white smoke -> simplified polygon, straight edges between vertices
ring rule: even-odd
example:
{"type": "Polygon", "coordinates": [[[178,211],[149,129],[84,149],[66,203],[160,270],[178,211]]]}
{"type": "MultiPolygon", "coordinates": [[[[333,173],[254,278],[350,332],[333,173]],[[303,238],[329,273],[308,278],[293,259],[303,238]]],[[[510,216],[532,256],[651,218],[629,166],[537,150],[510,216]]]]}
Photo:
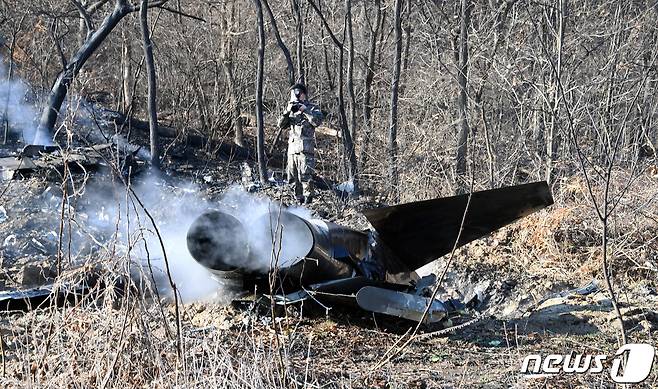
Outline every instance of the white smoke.
{"type": "MultiPolygon", "coordinates": [[[[267,271],[274,266],[283,267],[292,265],[300,260],[308,251],[312,242],[312,237],[308,236],[308,231],[305,227],[292,223],[283,224],[281,218],[282,204],[275,202],[268,198],[256,196],[245,192],[240,186],[234,185],[226,191],[216,209],[230,214],[238,219],[247,230],[250,252],[250,256],[232,256],[237,262],[229,264],[245,269],[256,271],[267,271]]],[[[284,210],[307,220],[311,219],[311,211],[300,207],[289,207],[284,210]]]]}
{"type": "MultiPolygon", "coordinates": [[[[146,279],[150,279],[148,264],[152,266],[159,291],[168,290],[169,285],[162,247],[166,253],[172,277],[184,302],[213,299],[221,299],[221,288],[205,269],[192,258],[187,249],[186,242],[187,230],[197,216],[210,207],[208,200],[203,197],[198,188],[191,184],[183,183],[169,184],[153,174],[137,184],[133,184],[132,189],[143,205],[146,212],[122,185],[108,185],[104,183],[88,184],[82,197],[78,202],[77,215],[85,215],[86,230],[94,235],[93,240],[104,245],[111,255],[118,246],[120,253],[128,254],[131,259],[141,267],[146,279]],[[155,228],[147,215],[146,210],[155,220],[155,228]],[[162,245],[156,231],[156,227],[162,239],[162,245]]],[[[78,245],[84,244],[85,237],[79,237],[78,245]]]]}
{"type": "MultiPolygon", "coordinates": [[[[216,201],[210,201],[196,185],[186,182],[168,183],[163,179],[153,175],[133,186],[133,190],[155,221],[162,243],[148,217],[136,202],[126,202],[125,188],[110,192],[106,189],[89,187],[85,192],[86,204],[80,211],[89,215],[88,221],[98,232],[104,232],[106,241],[117,240],[127,247],[135,246],[130,257],[137,258],[145,274],[149,276],[147,257],[153,269],[159,290],[170,290],[162,247],[166,253],[171,276],[177,287],[183,302],[202,301],[227,301],[230,297],[207,269],[195,261],[187,247],[187,232],[194,221],[206,211],[219,210],[237,217],[246,227],[251,250],[257,255],[242,254],[234,265],[251,270],[269,270],[272,263],[272,244],[270,224],[265,214],[271,213],[275,219],[282,206],[268,198],[249,194],[237,185],[232,186],[216,201]],[[128,236],[132,243],[128,244],[128,236]]],[[[304,250],[298,246],[303,244],[294,231],[287,231],[274,245],[280,255],[279,266],[292,263],[297,259],[296,254],[304,250]]],[[[302,208],[287,208],[286,210],[304,218],[310,218],[310,211],[302,208]]]]}
{"type": "Polygon", "coordinates": [[[28,85],[21,80],[16,78],[8,79],[8,71],[2,64],[2,59],[0,56],[0,122],[3,128],[5,123],[8,123],[10,132],[20,135],[24,143],[42,145],[52,145],[52,140],[37,131],[37,112],[33,104],[28,102],[29,90],[28,85]]]}

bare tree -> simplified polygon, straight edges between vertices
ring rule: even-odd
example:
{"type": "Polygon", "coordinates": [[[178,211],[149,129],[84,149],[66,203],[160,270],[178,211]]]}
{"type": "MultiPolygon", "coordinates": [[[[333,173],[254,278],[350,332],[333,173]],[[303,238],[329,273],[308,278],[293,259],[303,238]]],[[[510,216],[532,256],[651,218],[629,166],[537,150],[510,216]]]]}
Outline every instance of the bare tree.
{"type": "MultiPolygon", "coordinates": [[[[286,61],[288,77],[288,81],[291,87],[295,82],[295,71],[294,66],[290,52],[288,48],[281,37],[277,23],[271,8],[267,0],[262,0],[269,17],[273,32],[278,45],[282,52],[286,61]]],[[[271,144],[269,152],[272,153],[280,138],[283,128],[278,128],[275,136],[271,144]]],[[[301,36],[298,36],[298,42],[301,42],[301,36]]],[[[300,70],[302,65],[299,61],[298,65],[300,70]]],[[[301,45],[298,49],[300,53],[301,53],[301,45]]],[[[301,58],[301,54],[298,57],[301,58]]],[[[301,79],[300,82],[304,82],[301,79]]]]}
{"type": "Polygon", "coordinates": [[[300,0],[291,0],[293,9],[293,13],[295,21],[296,29],[296,50],[297,72],[297,81],[301,83],[305,83],[305,70],[303,66],[303,20],[302,16],[300,0]]]}
{"type": "Polygon", "coordinates": [[[551,113],[551,121],[546,138],[546,161],[545,180],[550,183],[553,181],[553,166],[557,157],[559,143],[558,128],[558,122],[560,107],[560,98],[558,85],[561,81],[562,76],[563,58],[563,45],[565,29],[565,16],[567,5],[567,0],[556,0],[556,6],[553,12],[555,16],[557,27],[555,46],[555,71],[552,75],[553,79],[553,91],[551,113]]]}
{"type": "Polygon", "coordinates": [[[468,145],[469,127],[467,116],[468,108],[467,83],[468,65],[468,30],[470,23],[470,9],[471,5],[469,0],[461,0],[461,13],[458,57],[459,63],[459,70],[457,78],[459,89],[459,93],[457,101],[458,105],[459,119],[456,166],[457,193],[464,193],[466,189],[464,178],[466,171],[466,162],[468,145]]]}
{"type": "Polygon", "coordinates": [[[391,93],[391,100],[389,122],[388,149],[389,169],[388,175],[389,177],[389,188],[393,196],[394,202],[399,202],[400,198],[399,189],[398,160],[398,145],[397,141],[398,123],[398,99],[400,76],[401,71],[402,39],[401,13],[402,5],[402,0],[395,0],[394,20],[395,36],[395,54],[393,58],[393,71],[391,93]]]}
{"type": "MultiPolygon", "coordinates": [[[[494,141],[492,138],[493,130],[490,124],[490,120],[487,115],[487,104],[483,97],[485,86],[488,82],[499,48],[504,40],[502,37],[506,19],[510,9],[516,0],[502,2],[496,9],[496,13],[493,18],[492,27],[494,38],[490,54],[486,60],[484,68],[481,71],[481,78],[474,95],[474,101],[475,105],[480,107],[480,117],[482,124],[482,131],[484,139],[487,158],[489,187],[492,189],[496,187],[496,180],[495,176],[496,166],[496,156],[494,148],[494,141]]],[[[535,112],[534,119],[538,118],[538,112],[535,112]]]]}
{"type": "MultiPolygon", "coordinates": [[[[262,0],[263,5],[264,5],[268,15],[274,35],[278,45],[282,52],[286,61],[289,85],[293,85],[295,82],[295,72],[293,63],[291,55],[289,50],[282,38],[275,17],[269,4],[267,0],[262,0]]],[[[300,62],[297,66],[301,66],[300,62]]]]}
{"type": "Polygon", "coordinates": [[[150,163],[153,168],[159,169],[160,165],[160,158],[158,132],[156,95],[157,93],[155,64],[154,60],[152,43],[150,35],[150,31],[148,25],[148,0],[141,0],[140,15],[140,25],[142,34],[143,44],[148,80],[148,110],[150,137],[150,163]]]}
{"type": "MultiPolygon", "coordinates": [[[[129,4],[127,0],[115,0],[114,7],[111,13],[106,16],[98,28],[87,34],[87,38],[82,46],[80,46],[72,57],[58,75],[52,87],[47,101],[42,112],[37,137],[45,137],[51,135],[55,126],[62,104],[66,97],[69,88],[73,80],[78,74],[86,62],[99,47],[124,17],[132,12],[138,11],[140,7],[136,7],[129,4]]],[[[153,2],[148,4],[149,7],[159,6],[165,3],[166,0],[153,2]]],[[[85,11],[88,15],[90,10],[85,11]]],[[[93,26],[91,22],[87,25],[93,26]]],[[[96,7],[98,3],[92,6],[96,7]]]]}
{"type": "Polygon", "coordinates": [[[264,139],[263,95],[264,67],[265,43],[265,39],[263,13],[262,4],[261,0],[253,0],[257,10],[258,49],[258,58],[256,84],[256,108],[257,130],[257,152],[259,177],[262,184],[267,184],[267,172],[264,139]]]}
{"type": "Polygon", "coordinates": [[[338,105],[341,121],[341,133],[343,141],[343,145],[347,159],[347,177],[349,181],[353,183],[354,189],[354,193],[358,193],[359,187],[357,172],[357,163],[353,140],[349,129],[349,125],[345,109],[344,94],[344,46],[334,34],[327,22],[322,12],[312,0],[307,0],[318,15],[326,31],[334,44],[339,51],[338,72],[339,77],[338,84],[338,105]]]}
{"type": "Polygon", "coordinates": [[[236,8],[234,3],[232,3],[227,18],[220,17],[222,35],[220,44],[221,50],[222,66],[226,79],[226,85],[231,107],[231,120],[234,131],[234,143],[243,147],[246,145],[244,138],[243,124],[240,115],[240,95],[237,90],[234,68],[234,63],[235,53],[233,32],[240,18],[236,18],[236,8]]]}
{"type": "Polygon", "coordinates": [[[355,55],[354,44],[354,37],[352,25],[352,0],[345,0],[346,23],[346,30],[348,46],[347,71],[347,87],[350,104],[350,130],[352,139],[356,139],[357,130],[356,129],[357,124],[356,119],[356,98],[354,88],[354,59],[355,55]]]}
{"type": "MultiPolygon", "coordinates": [[[[610,257],[610,220],[642,170],[632,161],[629,178],[615,194],[613,190],[614,183],[613,168],[620,163],[622,139],[629,126],[629,118],[637,106],[640,95],[657,58],[653,56],[649,67],[644,70],[641,79],[619,88],[618,95],[625,98],[618,98],[617,104],[613,103],[613,88],[607,87],[607,99],[604,104],[605,108],[593,113],[590,107],[581,108],[586,112],[595,133],[589,134],[595,138],[595,144],[600,145],[600,151],[594,148],[594,158],[588,157],[579,131],[573,114],[578,111],[558,74],[557,61],[553,61],[545,40],[540,40],[543,52],[548,61],[556,83],[559,104],[563,106],[569,133],[569,138],[574,148],[580,171],[583,176],[589,199],[602,228],[601,235],[601,268],[604,280],[619,327],[621,343],[626,344],[628,340],[624,325],[624,320],[613,285],[613,274],[610,257]],[[605,124],[605,128],[599,129],[594,115],[599,115],[599,120],[605,124]],[[613,109],[615,105],[624,107],[625,111],[613,109]]],[[[538,32],[538,23],[534,20],[532,12],[525,7],[536,32],[538,32]]],[[[616,52],[618,36],[612,36],[610,47],[616,52]]],[[[613,68],[617,67],[619,57],[613,55],[613,60],[608,62],[613,68]]],[[[621,2],[617,9],[617,17],[621,12],[621,2]]],[[[615,29],[615,35],[619,34],[622,29],[615,29]]]]}
{"type": "Polygon", "coordinates": [[[404,14],[406,11],[405,24],[403,29],[404,35],[404,46],[402,58],[403,63],[402,66],[402,71],[401,78],[402,76],[401,87],[401,94],[404,90],[405,79],[408,72],[407,72],[409,65],[410,51],[412,39],[411,34],[413,30],[412,25],[413,21],[411,16],[412,6],[411,0],[406,0],[405,5],[404,14]]]}
{"type": "Polygon", "coordinates": [[[121,102],[121,108],[124,113],[128,113],[133,103],[133,94],[131,90],[132,83],[132,47],[130,39],[129,39],[125,30],[122,30],[122,82],[121,93],[122,97],[121,102]]]}
{"type": "Polygon", "coordinates": [[[16,25],[12,25],[11,36],[9,47],[9,52],[7,76],[8,86],[9,90],[6,91],[6,98],[4,102],[0,102],[3,106],[2,117],[3,125],[4,129],[3,134],[3,144],[6,144],[9,130],[9,114],[8,116],[9,103],[11,95],[11,85],[10,83],[14,74],[14,62],[13,57],[16,46],[17,34],[21,29],[25,18],[24,14],[16,25]]]}
{"type": "Polygon", "coordinates": [[[371,23],[367,13],[367,2],[363,2],[364,8],[364,16],[369,33],[367,63],[366,61],[365,69],[363,107],[363,135],[359,163],[359,171],[363,171],[367,160],[369,147],[373,124],[372,119],[372,88],[376,67],[376,57],[378,37],[380,32],[383,28],[384,19],[381,4],[381,0],[375,0],[374,6],[376,14],[374,23],[371,23]]]}

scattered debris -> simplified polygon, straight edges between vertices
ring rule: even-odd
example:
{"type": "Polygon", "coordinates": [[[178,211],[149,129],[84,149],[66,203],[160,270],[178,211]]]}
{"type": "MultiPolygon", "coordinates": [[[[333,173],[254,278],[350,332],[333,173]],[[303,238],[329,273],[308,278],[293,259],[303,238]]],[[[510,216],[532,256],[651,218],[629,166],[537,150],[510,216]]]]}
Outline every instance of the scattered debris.
{"type": "Polygon", "coordinates": [[[94,167],[103,163],[100,157],[100,152],[110,148],[114,145],[110,143],[101,145],[75,148],[71,150],[61,150],[57,147],[51,146],[39,146],[35,148],[31,146],[26,146],[27,152],[15,157],[10,157],[0,158],[0,174],[3,180],[8,180],[14,178],[17,172],[23,174],[42,169],[52,169],[61,170],[66,163],[70,166],[77,166],[84,170],[90,167],[94,167]]]}

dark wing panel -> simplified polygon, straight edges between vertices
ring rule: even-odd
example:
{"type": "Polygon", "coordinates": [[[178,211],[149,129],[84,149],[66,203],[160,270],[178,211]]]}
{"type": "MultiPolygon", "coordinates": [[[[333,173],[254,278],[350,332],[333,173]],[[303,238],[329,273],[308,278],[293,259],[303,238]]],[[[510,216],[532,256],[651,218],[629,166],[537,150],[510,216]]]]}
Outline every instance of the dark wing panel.
{"type": "MultiPolygon", "coordinates": [[[[384,208],[365,211],[364,214],[378,233],[381,239],[399,258],[408,270],[414,270],[450,252],[457,238],[469,194],[410,203],[384,208]]],[[[468,243],[534,212],[554,203],[547,182],[537,182],[528,184],[483,191],[473,193],[458,246],[468,243]]]]}

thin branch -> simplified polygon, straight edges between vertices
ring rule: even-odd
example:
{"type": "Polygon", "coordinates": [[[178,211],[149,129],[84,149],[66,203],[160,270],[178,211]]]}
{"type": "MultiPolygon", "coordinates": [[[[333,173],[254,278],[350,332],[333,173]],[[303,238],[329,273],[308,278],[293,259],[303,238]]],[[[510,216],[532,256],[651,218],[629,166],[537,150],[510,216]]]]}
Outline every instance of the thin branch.
{"type": "Polygon", "coordinates": [[[184,12],[183,12],[163,5],[158,7],[160,8],[174,14],[178,15],[192,19],[205,23],[207,22],[206,20],[200,17],[194,15],[188,14],[184,12]]]}
{"type": "Polygon", "coordinates": [[[320,18],[323,25],[330,36],[334,44],[341,50],[342,50],[343,46],[342,44],[334,34],[324,16],[322,12],[314,2],[313,0],[308,0],[309,3],[316,12],[320,18]]]}
{"type": "Polygon", "coordinates": [[[107,0],[100,0],[86,8],[86,10],[87,14],[91,15],[94,13],[109,1],[107,0]]]}
{"type": "Polygon", "coordinates": [[[263,4],[268,14],[274,35],[278,45],[282,51],[285,57],[287,65],[289,81],[290,85],[294,84],[294,69],[292,60],[290,52],[288,48],[283,41],[280,35],[279,29],[275,18],[271,8],[267,0],[263,0],[263,4]]]}
{"type": "Polygon", "coordinates": [[[59,38],[56,33],[57,20],[56,19],[51,23],[50,34],[58,54],[63,70],[68,66],[68,61],[61,45],[59,38]]]}
{"type": "Polygon", "coordinates": [[[93,22],[90,15],[83,5],[77,0],[70,0],[75,6],[78,10],[85,23],[85,24],[87,31],[86,35],[87,37],[88,38],[94,29],[93,22]]]}
{"type": "MultiPolygon", "coordinates": [[[[168,0],[159,0],[157,1],[149,2],[147,6],[147,8],[152,8],[156,7],[161,8],[165,8],[162,6],[168,2],[168,0]]],[[[137,5],[133,6],[130,6],[127,8],[129,12],[136,12],[140,11],[141,7],[141,5],[137,5]]]]}

